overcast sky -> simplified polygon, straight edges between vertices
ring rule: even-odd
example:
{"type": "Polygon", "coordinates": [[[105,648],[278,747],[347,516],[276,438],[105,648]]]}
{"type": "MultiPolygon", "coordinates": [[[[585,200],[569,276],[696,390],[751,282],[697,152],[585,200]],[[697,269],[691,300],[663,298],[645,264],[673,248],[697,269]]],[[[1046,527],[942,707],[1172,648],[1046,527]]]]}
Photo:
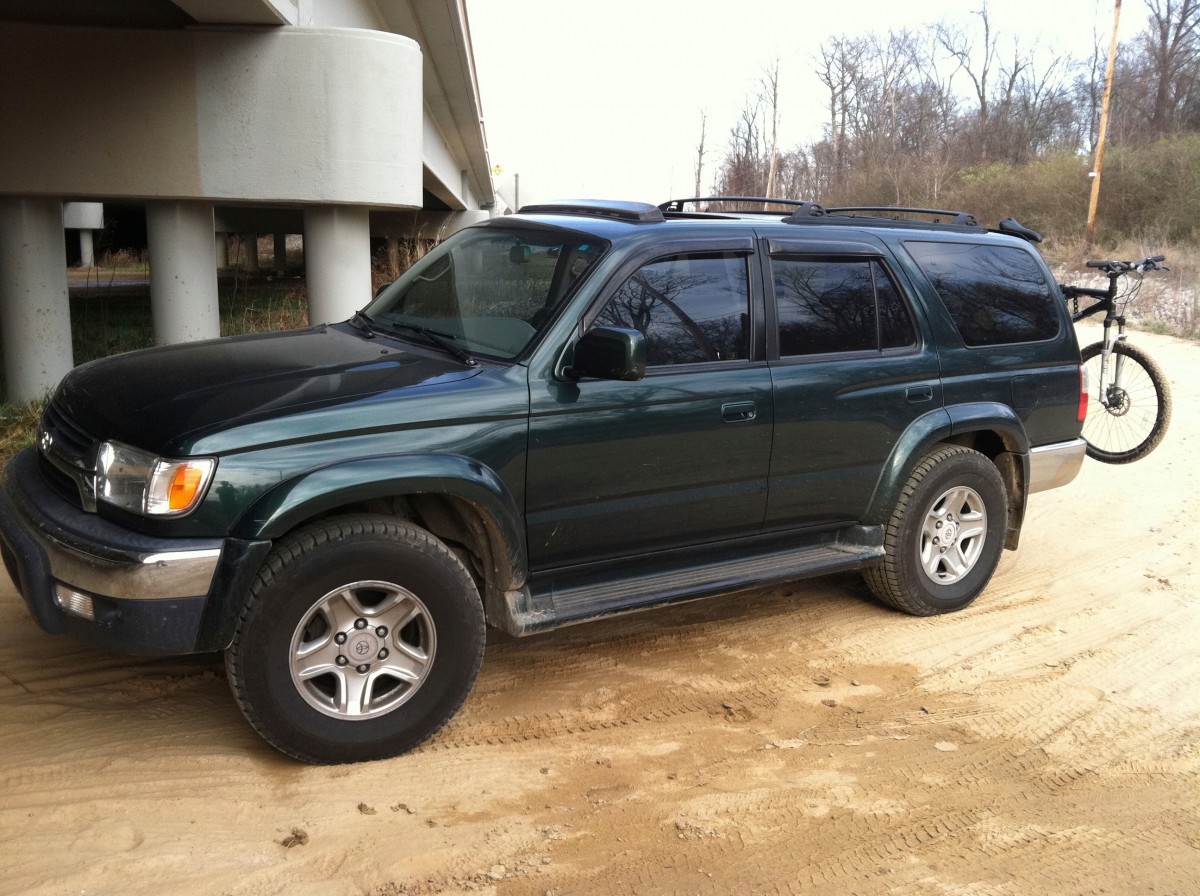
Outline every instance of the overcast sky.
{"type": "MultiPolygon", "coordinates": [[[[496,183],[512,202],[513,175],[520,174],[520,204],[559,198],[617,198],[657,202],[693,194],[701,112],[707,112],[709,153],[702,186],[707,192],[734,123],[768,67],[779,58],[782,149],[818,138],[824,117],[825,90],[814,75],[814,59],[822,42],[831,35],[925,28],[942,20],[965,27],[978,22],[979,0],[595,0],[466,0],[492,164],[503,168],[496,183]]],[[[1088,56],[1096,34],[1106,49],[1113,19],[1113,0],[990,0],[988,15],[1003,41],[1039,46],[1043,61],[1059,53],[1088,56]]],[[[1124,41],[1144,27],[1146,14],[1143,2],[1128,0],[1122,4],[1121,37],[1124,41]]]]}

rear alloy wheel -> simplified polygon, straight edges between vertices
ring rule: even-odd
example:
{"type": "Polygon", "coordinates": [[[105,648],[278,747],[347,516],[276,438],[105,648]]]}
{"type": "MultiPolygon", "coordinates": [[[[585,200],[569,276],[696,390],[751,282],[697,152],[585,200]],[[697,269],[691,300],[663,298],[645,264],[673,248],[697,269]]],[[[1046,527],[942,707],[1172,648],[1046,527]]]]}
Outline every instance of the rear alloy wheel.
{"type": "Polygon", "coordinates": [[[477,588],[457,556],[435,536],[407,522],[386,517],[347,516],[307,526],[280,540],[260,570],[225,658],[230,683],[240,708],[259,733],[282,752],[306,761],[324,763],[360,761],[394,756],[414,747],[436,732],[458,709],[472,687],[480,665],[485,636],[484,616],[477,588]]]}
{"type": "Polygon", "coordinates": [[[1007,523],[1007,493],[996,466],[979,452],[959,446],[943,446],[929,451],[913,469],[885,530],[885,557],[878,565],[865,570],[864,577],[876,597],[892,606],[915,615],[932,615],[961,609],[975,599],[989,581],[1001,556],[1007,523]]]}

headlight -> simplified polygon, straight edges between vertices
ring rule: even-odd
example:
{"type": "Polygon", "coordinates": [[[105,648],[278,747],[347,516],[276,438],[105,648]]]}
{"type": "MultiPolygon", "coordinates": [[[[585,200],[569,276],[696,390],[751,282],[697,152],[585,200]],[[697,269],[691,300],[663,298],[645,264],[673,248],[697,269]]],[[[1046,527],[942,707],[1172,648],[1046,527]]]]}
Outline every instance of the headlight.
{"type": "Polygon", "coordinates": [[[216,466],[216,461],[210,458],[164,459],[120,443],[112,441],[101,444],[96,463],[96,493],[97,499],[141,515],[156,516],[181,516],[193,510],[203,497],[216,466]]]}

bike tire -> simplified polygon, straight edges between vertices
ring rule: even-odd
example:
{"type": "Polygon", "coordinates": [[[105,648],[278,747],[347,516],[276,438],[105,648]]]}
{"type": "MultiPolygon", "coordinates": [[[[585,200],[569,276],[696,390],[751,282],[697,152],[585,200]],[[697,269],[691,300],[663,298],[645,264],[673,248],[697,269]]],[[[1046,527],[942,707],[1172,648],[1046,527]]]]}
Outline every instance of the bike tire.
{"type": "Polygon", "coordinates": [[[1100,402],[1099,385],[1102,343],[1094,343],[1081,350],[1081,360],[1087,372],[1089,393],[1087,414],[1082,433],[1087,445],[1087,455],[1099,461],[1112,464],[1123,464],[1143,459],[1159,445],[1169,425],[1171,414],[1171,397],[1166,378],[1156,363],[1138,348],[1122,341],[1114,345],[1113,356],[1121,356],[1122,376],[1110,408],[1100,402]]]}

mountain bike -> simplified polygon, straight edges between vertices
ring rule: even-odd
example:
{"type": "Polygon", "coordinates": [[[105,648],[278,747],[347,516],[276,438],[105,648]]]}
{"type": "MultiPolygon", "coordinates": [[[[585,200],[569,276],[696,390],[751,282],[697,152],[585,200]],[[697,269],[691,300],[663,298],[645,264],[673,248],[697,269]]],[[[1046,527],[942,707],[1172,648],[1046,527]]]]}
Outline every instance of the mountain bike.
{"type": "Polygon", "coordinates": [[[1081,356],[1089,395],[1087,413],[1082,433],[1088,456],[1103,462],[1117,464],[1133,462],[1145,457],[1159,445],[1170,422],[1171,398],[1167,381],[1159,367],[1150,357],[1127,341],[1125,309],[1138,296],[1145,271],[1168,270],[1160,264],[1165,256],[1154,256],[1135,262],[1109,261],[1087,261],[1087,267],[1100,269],[1108,276],[1109,283],[1106,289],[1069,285],[1062,286],[1063,295],[1071,305],[1071,317],[1075,322],[1104,311],[1102,340],[1081,349],[1081,356]],[[1080,298],[1098,300],[1084,308],[1080,308],[1080,298]]]}

